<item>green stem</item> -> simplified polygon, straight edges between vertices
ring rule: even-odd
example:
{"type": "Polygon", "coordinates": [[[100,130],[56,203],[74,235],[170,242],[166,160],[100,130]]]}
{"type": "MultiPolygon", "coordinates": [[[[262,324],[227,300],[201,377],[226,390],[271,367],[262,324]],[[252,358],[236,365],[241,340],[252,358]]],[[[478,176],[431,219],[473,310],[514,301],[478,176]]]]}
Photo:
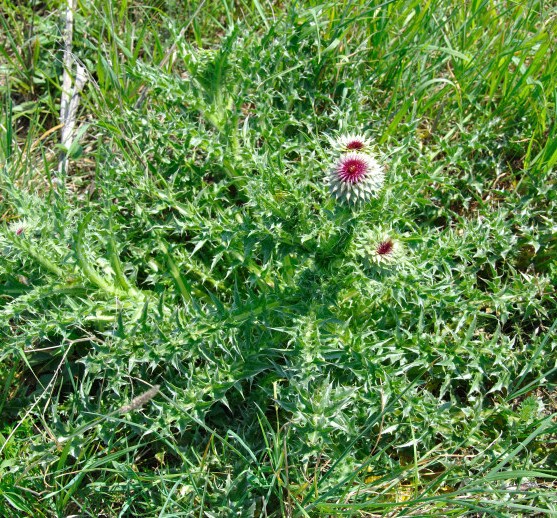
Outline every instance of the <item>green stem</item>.
{"type": "Polygon", "coordinates": [[[138,292],[133,288],[124,274],[121,266],[121,262],[117,253],[116,245],[113,238],[112,233],[109,238],[108,245],[108,249],[110,260],[111,265],[115,275],[115,279],[123,290],[135,294],[138,292]]]}
{"type": "Polygon", "coordinates": [[[168,268],[169,266],[170,273],[174,280],[184,300],[189,303],[192,303],[193,301],[191,293],[191,289],[181,275],[179,269],[171,255],[171,254],[168,248],[164,243],[160,242],[159,246],[160,246],[162,250],[166,257],[168,268]]]}
{"type": "Polygon", "coordinates": [[[93,214],[89,213],[79,225],[75,241],[75,251],[78,264],[82,272],[90,282],[94,284],[102,290],[111,295],[121,296],[125,294],[125,292],[110,284],[98,274],[88,261],[83,246],[83,236],[86,228],[93,214]]]}
{"type": "Polygon", "coordinates": [[[65,272],[44,255],[40,254],[35,248],[34,246],[27,242],[25,242],[22,247],[32,258],[44,268],[57,276],[62,278],[65,276],[65,272]]]}

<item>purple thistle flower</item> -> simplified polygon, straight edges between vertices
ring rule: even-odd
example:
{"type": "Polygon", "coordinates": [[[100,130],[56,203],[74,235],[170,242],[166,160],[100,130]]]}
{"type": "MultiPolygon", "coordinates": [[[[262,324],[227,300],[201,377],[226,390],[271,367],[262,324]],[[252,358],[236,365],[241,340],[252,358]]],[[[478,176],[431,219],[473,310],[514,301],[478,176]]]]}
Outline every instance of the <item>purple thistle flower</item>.
{"type": "Polygon", "coordinates": [[[371,245],[371,252],[369,255],[369,259],[376,264],[393,264],[395,263],[400,264],[404,258],[404,248],[400,242],[389,235],[384,234],[372,240],[371,245]]]}
{"type": "Polygon", "coordinates": [[[354,203],[363,202],[368,200],[379,191],[383,184],[384,178],[384,174],[380,165],[372,156],[358,152],[351,152],[341,156],[334,167],[331,171],[329,177],[329,183],[332,194],[341,202],[354,203]]]}
{"type": "Polygon", "coordinates": [[[348,135],[342,136],[337,139],[337,147],[346,152],[357,151],[361,152],[369,150],[370,146],[369,140],[365,136],[361,134],[350,134],[348,135]]]}
{"type": "Polygon", "coordinates": [[[356,253],[365,260],[368,265],[399,265],[405,262],[406,256],[404,247],[400,241],[390,233],[374,230],[369,230],[363,232],[356,240],[356,253]]]}
{"type": "Polygon", "coordinates": [[[380,242],[376,247],[375,251],[376,255],[381,256],[387,256],[392,255],[395,247],[395,243],[394,242],[391,238],[387,238],[386,240],[380,242]]]}
{"type": "Polygon", "coordinates": [[[29,228],[29,223],[24,218],[13,223],[9,226],[9,230],[15,234],[16,236],[20,236],[24,234],[29,228]]]}

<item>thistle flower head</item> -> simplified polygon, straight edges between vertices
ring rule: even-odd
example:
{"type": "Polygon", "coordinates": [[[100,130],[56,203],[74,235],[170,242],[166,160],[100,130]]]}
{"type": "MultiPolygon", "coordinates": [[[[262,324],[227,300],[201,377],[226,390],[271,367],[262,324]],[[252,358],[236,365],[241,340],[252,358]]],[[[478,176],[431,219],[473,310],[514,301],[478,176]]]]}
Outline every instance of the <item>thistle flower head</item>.
{"type": "Polygon", "coordinates": [[[387,237],[375,244],[373,252],[374,257],[377,262],[390,262],[394,260],[397,254],[396,253],[399,247],[399,243],[395,241],[390,237],[387,237]]]}
{"type": "Polygon", "coordinates": [[[370,147],[370,142],[364,135],[360,134],[349,134],[338,137],[336,141],[337,147],[341,150],[345,152],[361,152],[368,151],[370,147]]]}
{"type": "Polygon", "coordinates": [[[358,152],[351,152],[341,156],[330,173],[329,178],[329,183],[332,194],[341,202],[354,203],[363,202],[368,200],[379,191],[383,184],[384,178],[384,173],[379,163],[370,155],[358,152]]]}
{"type": "Polygon", "coordinates": [[[400,264],[404,261],[405,255],[404,248],[400,241],[391,233],[381,232],[366,232],[356,241],[356,250],[359,256],[363,257],[366,262],[373,265],[396,265],[400,264]]]}
{"type": "Polygon", "coordinates": [[[9,227],[10,232],[11,232],[17,236],[21,236],[22,235],[27,231],[29,230],[30,226],[29,222],[25,219],[21,219],[10,224],[9,227]]]}

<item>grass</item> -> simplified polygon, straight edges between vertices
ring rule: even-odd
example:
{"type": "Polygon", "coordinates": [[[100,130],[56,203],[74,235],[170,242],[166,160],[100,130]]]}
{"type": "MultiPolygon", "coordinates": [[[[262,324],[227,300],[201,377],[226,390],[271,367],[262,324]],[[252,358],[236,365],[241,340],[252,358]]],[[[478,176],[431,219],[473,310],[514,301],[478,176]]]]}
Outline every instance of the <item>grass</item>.
{"type": "Polygon", "coordinates": [[[0,130],[0,516],[553,516],[557,511],[556,374],[557,194],[555,6],[541,0],[498,2],[396,1],[278,2],[208,0],[204,2],[79,0],[75,16],[73,55],[87,70],[88,82],[80,97],[77,138],[67,150],[59,145],[64,6],[52,0],[28,4],[1,0],[0,85],[3,94],[0,130]],[[348,133],[366,133],[387,175],[380,195],[352,208],[335,201],[324,182],[337,155],[330,140],[348,133]],[[380,231],[392,237],[404,250],[403,261],[376,264],[371,248],[380,231]],[[58,171],[61,152],[68,156],[67,171],[58,171]]]}

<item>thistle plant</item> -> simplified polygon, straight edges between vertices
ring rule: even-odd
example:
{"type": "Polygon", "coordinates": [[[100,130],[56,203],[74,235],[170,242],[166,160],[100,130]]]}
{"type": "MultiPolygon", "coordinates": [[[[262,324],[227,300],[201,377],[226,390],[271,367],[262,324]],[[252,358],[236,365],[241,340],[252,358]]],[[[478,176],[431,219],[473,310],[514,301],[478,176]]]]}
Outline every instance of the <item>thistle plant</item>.
{"type": "Polygon", "coordinates": [[[4,1],[0,45],[0,387],[0,516],[176,516],[405,515],[536,514],[555,511],[555,358],[557,324],[555,242],[557,219],[554,91],[557,85],[557,60],[552,59],[555,20],[548,2],[529,0],[502,10],[492,2],[430,2],[414,17],[415,2],[358,3],[242,2],[242,9],[230,10],[227,2],[213,2],[211,11],[165,1],[154,17],[149,2],[122,2],[116,13],[108,0],[80,1],[75,11],[73,52],[91,79],[83,89],[77,123],[83,128],[81,155],[69,153],[70,173],[54,177],[58,162],[60,21],[67,9],[52,2],[18,2],[4,1]],[[323,162],[315,135],[333,135],[323,162]],[[377,120],[381,124],[381,140],[373,140],[377,120]]]}

